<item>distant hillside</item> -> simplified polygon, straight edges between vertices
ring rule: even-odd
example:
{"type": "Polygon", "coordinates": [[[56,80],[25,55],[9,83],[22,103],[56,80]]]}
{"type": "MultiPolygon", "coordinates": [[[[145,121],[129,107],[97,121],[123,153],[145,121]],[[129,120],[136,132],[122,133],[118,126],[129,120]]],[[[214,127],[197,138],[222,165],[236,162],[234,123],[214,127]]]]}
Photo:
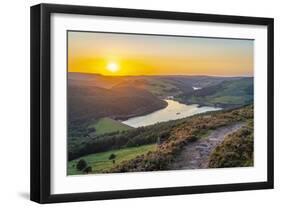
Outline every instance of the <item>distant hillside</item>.
{"type": "MultiPolygon", "coordinates": [[[[204,89],[202,91],[216,90],[220,89],[222,83],[230,81],[234,82],[242,80],[252,80],[252,78],[240,77],[226,77],[204,76],[179,76],[175,75],[163,76],[105,76],[97,74],[71,73],[68,73],[68,82],[70,86],[75,86],[80,87],[84,86],[89,87],[97,87],[106,89],[110,89],[114,87],[132,87],[143,89],[151,93],[161,99],[163,99],[168,96],[172,96],[178,100],[184,102],[187,100],[186,97],[191,95],[195,92],[193,88],[195,87],[204,89]]],[[[238,83],[238,89],[240,87],[238,83]]]]}
{"type": "Polygon", "coordinates": [[[190,93],[186,94],[181,97],[184,102],[191,103],[196,103],[201,105],[205,105],[221,107],[226,108],[232,108],[241,106],[253,103],[253,78],[249,77],[240,78],[235,80],[225,80],[218,84],[207,87],[200,90],[196,90],[190,93]]]}
{"type": "Polygon", "coordinates": [[[91,119],[95,119],[105,117],[110,117],[114,119],[124,119],[135,116],[146,114],[165,107],[166,103],[159,99],[164,99],[167,97],[174,97],[175,100],[188,104],[198,104],[204,106],[215,106],[225,108],[233,108],[253,103],[253,77],[224,77],[202,76],[121,76],[123,77],[104,76],[96,74],[68,73],[68,98],[69,120],[71,124],[87,122],[91,119]],[[200,90],[194,90],[194,86],[200,88],[200,90]]]}
{"type": "Polygon", "coordinates": [[[238,80],[242,77],[225,77],[203,76],[134,76],[125,78],[116,85],[129,86],[133,85],[136,87],[144,89],[149,91],[155,95],[160,98],[164,98],[168,96],[172,96],[178,99],[182,95],[187,95],[194,92],[193,87],[208,88],[219,84],[225,81],[238,80]]]}
{"type": "Polygon", "coordinates": [[[171,84],[178,88],[180,90],[185,94],[188,94],[194,92],[193,87],[206,88],[216,85],[217,85],[224,81],[237,80],[241,78],[239,77],[226,77],[206,76],[161,76],[156,79],[163,81],[167,81],[171,84]]]}
{"type": "Polygon", "coordinates": [[[109,76],[105,76],[97,74],[89,73],[80,73],[68,72],[68,85],[71,86],[81,87],[84,86],[88,87],[90,86],[104,88],[109,89],[113,86],[122,82],[127,79],[125,78],[127,77],[123,77],[115,76],[117,77],[109,76]]]}
{"type": "Polygon", "coordinates": [[[224,77],[202,76],[154,76],[150,77],[146,76],[144,77],[135,77],[129,80],[124,81],[119,83],[119,85],[124,85],[128,86],[133,85],[151,92],[156,96],[162,99],[168,97],[172,97],[176,100],[183,103],[188,104],[198,104],[204,106],[215,106],[225,108],[234,108],[253,103],[253,77],[224,77]],[[201,90],[194,90],[194,88],[198,88],[201,90]]]}

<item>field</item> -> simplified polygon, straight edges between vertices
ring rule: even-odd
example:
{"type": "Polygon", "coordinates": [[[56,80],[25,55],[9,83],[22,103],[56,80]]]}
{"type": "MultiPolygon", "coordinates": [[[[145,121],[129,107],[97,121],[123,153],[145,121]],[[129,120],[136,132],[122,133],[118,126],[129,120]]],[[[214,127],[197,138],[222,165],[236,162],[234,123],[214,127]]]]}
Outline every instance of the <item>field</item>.
{"type": "Polygon", "coordinates": [[[120,122],[109,118],[102,118],[97,121],[93,123],[88,126],[89,129],[93,129],[94,127],[95,131],[94,134],[96,135],[100,135],[106,133],[116,132],[118,131],[120,132],[132,129],[133,128],[120,122]]]}
{"type": "Polygon", "coordinates": [[[149,145],[145,145],[138,147],[133,147],[117,150],[113,150],[105,152],[97,153],[88,155],[69,162],[68,163],[68,175],[70,175],[81,174],[82,172],[77,170],[76,167],[77,162],[81,159],[83,159],[87,162],[88,166],[92,166],[93,173],[98,173],[111,169],[115,165],[119,164],[123,161],[133,159],[140,155],[148,153],[150,151],[155,151],[157,146],[156,144],[153,144],[149,145]],[[111,154],[115,154],[116,156],[115,160],[115,164],[113,164],[113,161],[109,159],[109,158],[111,154]]]}

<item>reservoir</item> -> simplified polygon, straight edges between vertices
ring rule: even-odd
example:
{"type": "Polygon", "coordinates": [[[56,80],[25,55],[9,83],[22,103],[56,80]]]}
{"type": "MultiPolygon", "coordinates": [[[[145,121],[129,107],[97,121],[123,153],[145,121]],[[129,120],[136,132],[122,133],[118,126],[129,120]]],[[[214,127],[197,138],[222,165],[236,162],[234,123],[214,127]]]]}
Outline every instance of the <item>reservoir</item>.
{"type": "Polygon", "coordinates": [[[134,117],[122,122],[123,123],[130,126],[137,128],[137,127],[146,126],[162,122],[179,119],[191,116],[197,114],[206,112],[210,111],[214,111],[221,110],[221,108],[211,107],[205,106],[199,107],[199,105],[197,104],[192,104],[188,105],[180,103],[174,100],[165,100],[168,104],[166,108],[162,109],[146,115],[134,117]]]}

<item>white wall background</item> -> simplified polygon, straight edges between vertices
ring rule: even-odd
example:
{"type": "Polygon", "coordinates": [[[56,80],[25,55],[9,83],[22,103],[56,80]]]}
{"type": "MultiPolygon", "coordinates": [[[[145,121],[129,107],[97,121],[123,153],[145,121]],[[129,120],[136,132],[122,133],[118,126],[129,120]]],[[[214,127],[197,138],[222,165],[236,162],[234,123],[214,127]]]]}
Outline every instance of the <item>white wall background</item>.
{"type": "Polygon", "coordinates": [[[129,8],[163,10],[204,13],[211,13],[235,15],[272,17],[275,18],[275,127],[275,190],[246,191],[242,192],[219,193],[177,196],[148,198],[126,199],[121,200],[55,204],[54,206],[120,206],[124,207],[129,206],[176,206],[226,206],[230,207],[259,205],[264,206],[271,204],[274,206],[281,202],[281,154],[279,148],[281,142],[279,138],[281,134],[281,129],[278,124],[281,123],[280,108],[281,100],[279,94],[281,90],[281,72],[277,69],[281,68],[281,61],[277,57],[281,56],[281,11],[280,13],[281,3],[277,0],[266,0],[262,1],[258,0],[253,1],[247,0],[204,0],[153,0],[84,0],[76,1],[72,0],[66,1],[61,0],[55,1],[35,1],[10,0],[12,1],[1,1],[0,23],[1,21],[0,44],[0,93],[1,97],[0,102],[0,137],[1,141],[0,148],[0,206],[36,206],[36,203],[29,201],[29,94],[29,6],[39,3],[61,3],[99,6],[122,7],[129,8]]]}

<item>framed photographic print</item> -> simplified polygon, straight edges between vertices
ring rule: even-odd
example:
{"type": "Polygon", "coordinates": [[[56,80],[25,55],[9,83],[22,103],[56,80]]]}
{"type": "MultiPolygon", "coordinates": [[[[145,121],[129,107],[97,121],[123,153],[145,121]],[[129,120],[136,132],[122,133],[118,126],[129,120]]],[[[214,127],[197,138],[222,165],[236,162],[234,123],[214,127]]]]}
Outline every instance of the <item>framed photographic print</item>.
{"type": "Polygon", "coordinates": [[[233,16],[145,10],[46,4],[41,4],[31,7],[31,200],[42,203],[94,200],[231,191],[273,188],[273,19],[269,18],[233,16]]]}

